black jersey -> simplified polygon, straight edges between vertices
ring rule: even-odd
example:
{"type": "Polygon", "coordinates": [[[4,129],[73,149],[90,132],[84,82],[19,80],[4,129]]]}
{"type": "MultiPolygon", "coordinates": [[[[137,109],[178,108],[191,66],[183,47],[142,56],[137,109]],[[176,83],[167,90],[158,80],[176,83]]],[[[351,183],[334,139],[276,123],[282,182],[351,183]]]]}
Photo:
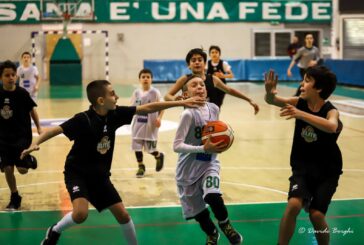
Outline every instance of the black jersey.
{"type": "MultiPolygon", "coordinates": [[[[215,73],[213,72],[219,72],[219,71],[225,74],[226,73],[224,70],[223,64],[223,60],[219,60],[219,62],[217,66],[213,66],[211,60],[210,61],[209,59],[208,64],[207,74],[210,74],[211,76],[215,73]]],[[[215,89],[214,102],[212,102],[219,106],[217,107],[221,107],[222,104],[224,99],[225,94],[226,93],[219,89],[215,89]]],[[[221,81],[225,84],[226,84],[226,80],[224,78],[220,78],[221,81]]],[[[210,101],[211,103],[211,100],[210,101]]]]}
{"type": "MultiPolygon", "coordinates": [[[[208,61],[207,74],[214,75],[215,72],[222,72],[223,74],[227,73],[224,71],[223,63],[223,60],[219,60],[219,63],[215,66],[213,65],[211,60],[208,61]]],[[[221,81],[226,84],[226,80],[224,78],[220,78],[221,81]]]]}
{"type": "MultiPolygon", "coordinates": [[[[302,120],[296,119],[295,125],[294,136],[291,154],[291,166],[294,172],[301,173],[306,173],[310,175],[316,175],[324,176],[337,175],[342,173],[342,157],[341,152],[337,144],[337,139],[341,132],[343,125],[339,119],[339,125],[336,133],[327,133],[313,126],[302,120]]],[[[298,109],[320,117],[325,118],[330,110],[336,109],[330,102],[326,102],[322,107],[319,112],[312,112],[308,107],[307,101],[299,98],[296,108],[298,109]]]]}
{"type": "Polygon", "coordinates": [[[12,147],[20,149],[24,149],[28,147],[31,143],[32,139],[31,118],[30,113],[34,107],[38,105],[34,102],[31,98],[28,92],[24,89],[18,86],[17,85],[14,91],[5,91],[2,86],[0,89],[0,107],[1,111],[0,122],[0,148],[7,147],[12,147]]]}
{"type": "Polygon", "coordinates": [[[117,106],[115,110],[109,111],[107,115],[103,117],[99,115],[91,108],[87,111],[79,113],[72,118],[60,125],[63,129],[64,133],[70,140],[74,140],[74,143],[67,157],[65,167],[65,172],[72,171],[88,176],[99,176],[103,177],[110,176],[110,171],[113,154],[115,139],[115,132],[120,126],[131,123],[133,117],[136,111],[136,107],[117,106]]]}

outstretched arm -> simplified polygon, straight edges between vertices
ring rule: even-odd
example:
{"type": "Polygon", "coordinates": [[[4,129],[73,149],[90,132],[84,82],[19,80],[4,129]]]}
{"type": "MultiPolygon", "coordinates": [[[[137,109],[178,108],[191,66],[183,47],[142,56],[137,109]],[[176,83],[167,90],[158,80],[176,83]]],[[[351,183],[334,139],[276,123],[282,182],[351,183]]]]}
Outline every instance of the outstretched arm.
{"type": "Polygon", "coordinates": [[[59,126],[56,126],[42,133],[32,144],[29,148],[24,150],[21,154],[21,159],[22,159],[27,155],[34,151],[36,151],[40,149],[39,145],[44,142],[48,140],[53,137],[57,136],[59,134],[63,133],[63,129],[59,126]]]}
{"type": "Polygon", "coordinates": [[[300,110],[295,107],[296,106],[291,105],[287,105],[281,109],[280,117],[286,117],[286,119],[290,119],[294,118],[302,120],[327,133],[333,133],[337,132],[339,125],[339,112],[335,109],[330,110],[328,113],[326,118],[323,118],[300,110]]]}
{"type": "Polygon", "coordinates": [[[204,105],[205,101],[206,100],[198,96],[194,97],[192,97],[184,100],[172,101],[155,102],[142,105],[136,107],[136,114],[145,114],[154,112],[159,111],[173,107],[182,106],[191,107],[195,108],[204,105]]]}
{"type": "Polygon", "coordinates": [[[182,89],[182,88],[188,76],[184,75],[177,79],[177,80],[172,86],[164,97],[164,100],[169,101],[177,100],[181,100],[182,98],[182,96],[175,95],[182,89]]]}
{"type": "Polygon", "coordinates": [[[228,86],[221,81],[218,77],[214,76],[213,77],[213,82],[215,87],[225,92],[226,93],[238,98],[245,100],[253,107],[256,115],[259,111],[259,106],[250,98],[244,95],[244,94],[237,90],[228,86]]]}
{"type": "Polygon", "coordinates": [[[298,97],[291,97],[287,98],[278,96],[276,94],[278,93],[277,90],[278,75],[275,74],[271,69],[268,73],[265,73],[265,91],[266,89],[265,101],[269,104],[271,104],[277,106],[282,107],[288,104],[292,105],[296,105],[298,101],[298,97]]]}

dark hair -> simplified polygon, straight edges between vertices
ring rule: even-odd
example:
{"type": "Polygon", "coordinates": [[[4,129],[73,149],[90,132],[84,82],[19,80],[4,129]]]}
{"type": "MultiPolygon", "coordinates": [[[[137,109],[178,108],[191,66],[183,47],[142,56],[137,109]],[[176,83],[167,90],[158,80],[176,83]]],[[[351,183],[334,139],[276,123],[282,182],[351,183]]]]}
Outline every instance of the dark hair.
{"type": "Polygon", "coordinates": [[[325,100],[332,94],[336,87],[337,82],[337,78],[336,75],[327,68],[323,66],[312,66],[314,67],[309,67],[306,71],[306,76],[315,80],[314,88],[321,89],[321,91],[319,94],[321,98],[325,100]]]}
{"type": "Polygon", "coordinates": [[[17,67],[16,66],[12,61],[8,60],[4,61],[2,64],[1,62],[0,69],[0,76],[2,76],[3,72],[6,68],[9,68],[14,69],[12,70],[16,72],[17,71],[17,67]]]}
{"type": "Polygon", "coordinates": [[[89,101],[93,106],[97,105],[97,99],[100,97],[105,97],[106,93],[106,89],[105,89],[107,85],[111,85],[109,84],[111,83],[106,80],[95,80],[88,84],[86,89],[87,93],[87,97],[89,101]]]}
{"type": "Polygon", "coordinates": [[[21,57],[25,56],[23,55],[27,55],[31,56],[30,52],[26,51],[22,53],[21,57]]]}
{"type": "Polygon", "coordinates": [[[221,56],[221,50],[219,46],[215,45],[211,45],[209,48],[209,54],[211,51],[212,50],[214,49],[218,51],[221,56]]]}
{"type": "Polygon", "coordinates": [[[193,48],[195,49],[191,49],[186,56],[186,61],[187,65],[189,65],[190,59],[191,59],[193,55],[201,55],[203,57],[205,64],[207,60],[207,54],[202,50],[204,49],[198,48],[193,48]]]}
{"type": "Polygon", "coordinates": [[[195,74],[189,74],[191,75],[187,75],[187,78],[182,87],[182,91],[185,92],[183,91],[187,91],[187,83],[191,80],[197,77],[202,79],[203,78],[199,75],[195,74]]]}
{"type": "Polygon", "coordinates": [[[141,74],[145,73],[150,74],[153,79],[153,74],[151,70],[146,68],[142,69],[139,73],[138,78],[142,77],[141,76],[141,74]]]}

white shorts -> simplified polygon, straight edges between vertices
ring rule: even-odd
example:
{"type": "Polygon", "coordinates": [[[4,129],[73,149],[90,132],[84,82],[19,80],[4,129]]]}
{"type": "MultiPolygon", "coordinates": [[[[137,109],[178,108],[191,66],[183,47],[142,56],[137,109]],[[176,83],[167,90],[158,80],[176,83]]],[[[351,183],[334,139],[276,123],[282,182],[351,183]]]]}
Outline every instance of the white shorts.
{"type": "Polygon", "coordinates": [[[183,217],[186,219],[190,219],[194,217],[205,209],[207,204],[205,203],[204,198],[207,194],[212,193],[216,193],[221,194],[220,187],[220,178],[219,173],[215,170],[209,170],[197,181],[193,184],[188,186],[177,185],[177,189],[181,204],[182,208],[183,217]]]}
{"type": "Polygon", "coordinates": [[[145,140],[133,139],[132,142],[132,150],[135,151],[142,151],[144,147],[144,150],[149,153],[153,153],[153,152],[157,151],[157,141],[149,141],[145,140]]]}

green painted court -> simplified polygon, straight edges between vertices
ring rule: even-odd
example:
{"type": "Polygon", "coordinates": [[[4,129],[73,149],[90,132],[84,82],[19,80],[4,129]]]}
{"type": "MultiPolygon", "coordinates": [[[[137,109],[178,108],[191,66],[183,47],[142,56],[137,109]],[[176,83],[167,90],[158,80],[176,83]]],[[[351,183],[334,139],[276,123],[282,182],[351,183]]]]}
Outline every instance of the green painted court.
{"type": "MultiPolygon", "coordinates": [[[[180,207],[153,207],[149,208],[130,208],[129,211],[135,223],[139,244],[157,245],[164,244],[204,244],[204,235],[196,222],[182,220],[180,207]]],[[[263,203],[261,204],[240,204],[227,206],[234,226],[244,235],[244,244],[261,245],[275,244],[280,219],[286,203],[263,203]]],[[[39,244],[43,237],[49,224],[58,221],[63,214],[59,211],[32,211],[30,212],[0,213],[0,240],[2,245],[16,245],[39,244]]],[[[362,245],[364,241],[364,199],[358,200],[341,200],[333,201],[328,211],[327,218],[331,233],[331,245],[362,245]]],[[[75,245],[84,244],[105,244],[114,245],[123,243],[120,229],[113,217],[108,211],[101,214],[94,210],[90,210],[89,218],[85,223],[65,231],[60,239],[59,244],[75,245]]],[[[312,229],[307,213],[301,212],[297,222],[296,231],[290,244],[305,245],[317,244],[312,229]]],[[[228,244],[227,239],[221,235],[220,244],[228,244]]]]}

